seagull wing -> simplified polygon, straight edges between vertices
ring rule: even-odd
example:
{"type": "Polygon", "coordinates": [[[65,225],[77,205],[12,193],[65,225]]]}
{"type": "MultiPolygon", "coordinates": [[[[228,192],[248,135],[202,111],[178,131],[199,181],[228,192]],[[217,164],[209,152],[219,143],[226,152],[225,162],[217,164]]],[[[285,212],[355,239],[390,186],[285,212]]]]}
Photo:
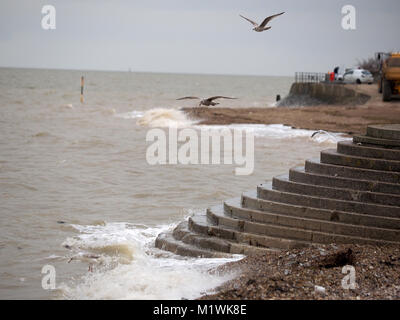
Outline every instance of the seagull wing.
{"type": "Polygon", "coordinates": [[[274,18],[285,13],[286,12],[281,12],[281,13],[270,16],[264,19],[264,21],[260,24],[260,28],[261,26],[262,28],[266,26],[268,22],[272,20],[274,18]]]}
{"type": "Polygon", "coordinates": [[[257,27],[259,25],[257,23],[239,14],[239,16],[253,24],[253,25],[257,27]]]}
{"type": "Polygon", "coordinates": [[[212,97],[211,97],[205,100],[211,101],[217,99],[221,99],[219,98],[224,99],[238,99],[233,97],[219,96],[214,96],[212,97]]]}
{"type": "Polygon", "coordinates": [[[194,99],[200,99],[200,98],[192,96],[185,96],[187,97],[182,97],[175,100],[179,100],[194,99]]]}
{"type": "Polygon", "coordinates": [[[320,131],[318,131],[314,132],[311,136],[312,139],[315,135],[316,135],[320,133],[320,131]]]}

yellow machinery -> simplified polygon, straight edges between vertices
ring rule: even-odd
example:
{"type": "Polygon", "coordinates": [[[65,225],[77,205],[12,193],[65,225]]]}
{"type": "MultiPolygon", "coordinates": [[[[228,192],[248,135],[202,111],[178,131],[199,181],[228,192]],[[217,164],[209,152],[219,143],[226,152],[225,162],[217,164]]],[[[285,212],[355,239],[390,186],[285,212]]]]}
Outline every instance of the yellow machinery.
{"type": "Polygon", "coordinates": [[[380,63],[380,76],[379,83],[379,92],[382,93],[383,101],[390,101],[392,96],[393,95],[400,95],[400,53],[377,53],[377,58],[380,63]]]}

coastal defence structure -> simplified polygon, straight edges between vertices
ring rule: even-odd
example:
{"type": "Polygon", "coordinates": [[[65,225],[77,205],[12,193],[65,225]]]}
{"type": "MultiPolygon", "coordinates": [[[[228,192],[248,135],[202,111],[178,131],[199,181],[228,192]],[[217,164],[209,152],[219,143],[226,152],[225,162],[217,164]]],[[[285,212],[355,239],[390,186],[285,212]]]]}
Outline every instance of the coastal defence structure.
{"type": "Polygon", "coordinates": [[[305,166],[290,169],[288,174],[274,177],[272,181],[258,185],[256,191],[243,193],[241,197],[225,201],[223,204],[207,209],[204,213],[195,215],[180,223],[172,232],[162,233],[156,239],[156,247],[182,255],[198,257],[225,257],[234,254],[249,254],[304,247],[314,244],[370,244],[374,245],[387,244],[400,244],[400,125],[377,125],[369,126],[365,135],[355,135],[352,141],[342,141],[337,143],[337,148],[322,151],[319,159],[306,160],[305,166]]]}
{"type": "Polygon", "coordinates": [[[314,105],[361,105],[366,103],[371,97],[364,93],[360,92],[353,87],[347,86],[343,81],[335,80],[333,73],[297,72],[295,74],[295,81],[291,87],[288,95],[283,99],[279,101],[278,106],[288,107],[292,106],[307,105],[311,106],[314,105]]]}
{"type": "Polygon", "coordinates": [[[279,106],[296,106],[305,102],[306,105],[318,105],[322,104],[333,105],[337,104],[344,105],[361,105],[366,103],[371,97],[368,95],[347,87],[343,84],[324,82],[296,82],[292,84],[289,94],[279,104],[279,106]]]}

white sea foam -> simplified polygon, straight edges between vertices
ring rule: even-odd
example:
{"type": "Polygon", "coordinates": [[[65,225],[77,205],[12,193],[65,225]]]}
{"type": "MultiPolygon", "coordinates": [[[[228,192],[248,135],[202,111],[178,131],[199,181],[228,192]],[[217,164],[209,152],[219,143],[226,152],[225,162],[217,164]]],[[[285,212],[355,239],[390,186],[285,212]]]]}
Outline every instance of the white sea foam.
{"type": "Polygon", "coordinates": [[[192,126],[196,122],[191,120],[187,117],[183,111],[175,109],[160,108],[157,108],[146,111],[143,115],[137,122],[139,125],[149,127],[173,127],[180,128],[192,126]]]}
{"type": "Polygon", "coordinates": [[[194,126],[201,130],[211,130],[213,129],[220,130],[225,128],[241,130],[245,130],[253,133],[255,137],[262,137],[278,139],[306,138],[312,141],[320,143],[336,143],[337,141],[351,139],[345,137],[340,133],[336,133],[328,132],[319,134],[312,137],[312,135],[316,130],[295,129],[289,126],[278,124],[265,125],[261,124],[232,124],[230,125],[200,125],[194,126]]]}
{"type": "Polygon", "coordinates": [[[59,288],[63,294],[63,298],[72,299],[178,299],[185,298],[190,299],[195,298],[206,292],[211,292],[215,287],[232,278],[235,274],[210,274],[208,270],[224,263],[239,259],[243,256],[236,256],[231,259],[207,259],[185,258],[154,248],[154,241],[158,233],[172,229],[175,225],[166,225],[159,227],[149,227],[124,223],[108,223],[104,226],[73,226],[81,233],[77,236],[65,240],[64,245],[68,245],[71,249],[72,253],[86,259],[79,259],[83,262],[90,263],[90,257],[94,266],[94,272],[89,272],[76,282],[66,283],[61,284],[59,288]]]}
{"type": "Polygon", "coordinates": [[[189,120],[182,110],[163,108],[155,108],[147,111],[140,111],[134,110],[130,112],[118,114],[115,116],[124,119],[138,119],[137,124],[144,127],[162,127],[166,128],[171,127],[189,127],[196,122],[189,120]]]}
{"type": "Polygon", "coordinates": [[[244,130],[251,132],[257,137],[263,137],[281,139],[302,138],[307,138],[318,143],[336,143],[337,141],[351,139],[343,136],[341,133],[325,132],[312,137],[315,130],[297,129],[281,124],[272,124],[268,125],[260,124],[241,124],[219,125],[198,125],[196,121],[190,120],[183,111],[175,109],[159,108],[155,108],[145,112],[137,111],[133,111],[126,113],[115,115],[125,119],[138,119],[137,123],[142,126],[149,127],[162,127],[166,128],[171,127],[181,128],[188,127],[192,127],[201,130],[219,130],[227,128],[231,129],[244,130]]]}
{"type": "Polygon", "coordinates": [[[115,116],[120,118],[127,119],[135,119],[143,117],[144,112],[142,111],[132,110],[134,111],[118,114],[115,115],[115,116]]]}

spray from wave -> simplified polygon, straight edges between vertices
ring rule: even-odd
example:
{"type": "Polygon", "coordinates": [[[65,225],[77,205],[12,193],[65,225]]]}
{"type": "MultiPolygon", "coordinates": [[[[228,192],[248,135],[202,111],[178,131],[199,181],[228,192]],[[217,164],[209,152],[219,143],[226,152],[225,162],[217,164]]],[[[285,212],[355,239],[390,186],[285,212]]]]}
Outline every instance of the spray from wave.
{"type": "Polygon", "coordinates": [[[143,111],[139,111],[135,110],[134,111],[118,114],[115,115],[116,117],[124,119],[135,119],[143,117],[143,111]]]}
{"type": "Polygon", "coordinates": [[[187,118],[187,116],[182,111],[174,109],[160,108],[155,108],[157,109],[152,109],[144,113],[143,115],[137,122],[139,125],[149,127],[175,127],[177,128],[188,127],[194,124],[195,122],[187,118]]]}
{"type": "Polygon", "coordinates": [[[231,259],[209,259],[187,258],[159,250],[154,247],[154,241],[158,233],[171,229],[174,225],[167,225],[155,228],[125,223],[107,223],[103,226],[73,226],[81,234],[67,239],[63,244],[71,250],[72,263],[88,263],[94,265],[93,269],[76,282],[62,283],[59,287],[61,298],[72,299],[178,299],[191,299],[196,298],[205,293],[210,293],[216,287],[233,278],[235,274],[225,274],[209,273],[210,270],[224,263],[242,258],[242,256],[236,256],[231,259]]]}
{"type": "Polygon", "coordinates": [[[137,124],[144,127],[179,128],[183,128],[192,127],[199,130],[219,130],[226,129],[247,131],[253,133],[255,137],[262,137],[278,139],[307,138],[314,142],[321,143],[337,143],[337,141],[351,139],[340,133],[324,132],[313,136],[314,130],[298,129],[282,124],[272,124],[268,125],[260,124],[242,124],[220,125],[197,125],[198,121],[190,120],[183,111],[175,109],[160,108],[156,108],[146,111],[147,112],[136,111],[115,115],[121,118],[128,119],[138,119],[137,124]]]}
{"type": "Polygon", "coordinates": [[[261,137],[277,139],[307,138],[311,141],[319,143],[336,143],[340,140],[347,140],[352,138],[345,137],[340,133],[326,132],[322,131],[318,134],[312,135],[316,132],[314,130],[298,129],[292,128],[292,127],[280,124],[262,125],[264,124],[233,124],[229,125],[198,125],[194,127],[200,130],[221,130],[225,128],[233,130],[244,130],[252,133],[256,137],[261,137]]]}

